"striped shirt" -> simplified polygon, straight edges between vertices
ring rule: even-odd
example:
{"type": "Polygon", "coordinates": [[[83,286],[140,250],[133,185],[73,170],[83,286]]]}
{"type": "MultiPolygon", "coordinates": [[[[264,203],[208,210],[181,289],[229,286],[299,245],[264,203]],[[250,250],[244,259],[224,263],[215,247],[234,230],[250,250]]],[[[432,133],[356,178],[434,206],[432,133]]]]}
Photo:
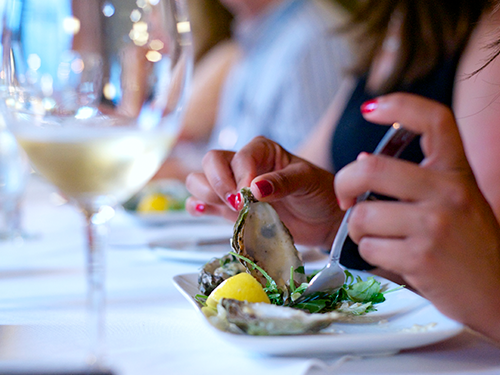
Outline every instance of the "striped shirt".
{"type": "Polygon", "coordinates": [[[235,25],[235,37],[243,51],[242,56],[229,73],[224,85],[215,127],[209,147],[238,150],[255,136],[262,135],[274,140],[290,151],[294,151],[309,135],[330,103],[340,84],[343,69],[348,62],[349,56],[345,41],[333,32],[338,16],[330,4],[316,0],[285,0],[258,19],[235,25]]]}

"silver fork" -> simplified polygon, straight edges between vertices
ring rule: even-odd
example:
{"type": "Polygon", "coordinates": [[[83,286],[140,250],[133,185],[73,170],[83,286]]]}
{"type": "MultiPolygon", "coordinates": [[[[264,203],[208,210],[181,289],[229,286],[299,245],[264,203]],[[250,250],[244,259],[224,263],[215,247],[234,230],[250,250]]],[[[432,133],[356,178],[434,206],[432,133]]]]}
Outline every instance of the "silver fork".
{"type": "MultiPolygon", "coordinates": [[[[351,208],[346,211],[333,243],[327,265],[317,274],[313,278],[304,292],[294,303],[298,303],[306,297],[319,292],[335,293],[345,282],[345,276],[344,269],[340,266],[339,261],[343,246],[348,234],[348,227],[347,223],[351,210],[351,208]]],[[[401,153],[408,145],[415,138],[416,134],[406,130],[398,123],[394,123],[384,136],[375,149],[374,154],[387,155],[385,156],[399,157],[401,153]]],[[[371,192],[368,191],[357,198],[357,203],[364,201],[369,198],[371,192]]]]}

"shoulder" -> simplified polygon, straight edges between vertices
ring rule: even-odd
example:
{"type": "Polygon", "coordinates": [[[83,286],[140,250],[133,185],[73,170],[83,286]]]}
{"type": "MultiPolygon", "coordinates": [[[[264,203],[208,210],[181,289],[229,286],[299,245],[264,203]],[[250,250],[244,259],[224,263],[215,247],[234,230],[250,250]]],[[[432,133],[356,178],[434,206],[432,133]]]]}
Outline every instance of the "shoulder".
{"type": "Polygon", "coordinates": [[[494,50],[490,43],[500,40],[500,12],[493,12],[483,16],[472,36],[461,58],[458,69],[454,91],[453,107],[467,156],[475,175],[480,188],[499,218],[500,216],[500,191],[497,184],[500,179],[500,169],[497,164],[491,161],[500,159],[500,149],[498,145],[500,138],[500,128],[499,124],[500,112],[500,57],[495,58],[486,67],[484,63],[490,59],[494,50]]]}
{"type": "Polygon", "coordinates": [[[500,11],[492,11],[482,16],[480,21],[472,34],[468,43],[462,55],[457,69],[454,100],[454,109],[458,118],[472,115],[485,110],[487,104],[493,104],[492,100],[497,99],[500,94],[500,57],[498,57],[485,66],[485,63],[492,57],[495,50],[491,45],[495,41],[500,40],[500,11]]]}

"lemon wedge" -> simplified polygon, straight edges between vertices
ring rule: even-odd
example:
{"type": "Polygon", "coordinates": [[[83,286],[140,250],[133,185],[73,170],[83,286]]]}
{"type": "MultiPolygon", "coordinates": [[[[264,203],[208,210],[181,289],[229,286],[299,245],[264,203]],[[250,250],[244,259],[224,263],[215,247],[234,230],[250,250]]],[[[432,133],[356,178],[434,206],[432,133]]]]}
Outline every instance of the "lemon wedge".
{"type": "Polygon", "coordinates": [[[170,204],[169,199],[164,195],[157,193],[147,195],[141,199],[137,207],[137,211],[143,213],[163,211],[168,211],[170,204]]]}
{"type": "Polygon", "coordinates": [[[219,301],[223,298],[232,299],[254,303],[261,302],[266,303],[270,303],[270,301],[262,286],[254,277],[247,273],[243,272],[229,278],[215,288],[209,296],[206,301],[208,307],[215,309],[219,301]]]}

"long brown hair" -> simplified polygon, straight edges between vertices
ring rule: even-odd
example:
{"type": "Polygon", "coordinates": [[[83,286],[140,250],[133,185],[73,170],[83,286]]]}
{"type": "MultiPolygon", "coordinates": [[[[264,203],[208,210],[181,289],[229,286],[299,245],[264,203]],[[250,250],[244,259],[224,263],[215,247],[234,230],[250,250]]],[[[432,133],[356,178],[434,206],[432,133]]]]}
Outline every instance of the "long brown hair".
{"type": "Polygon", "coordinates": [[[391,18],[397,11],[401,16],[401,43],[395,68],[380,89],[381,93],[394,89],[396,84],[409,84],[423,77],[435,68],[443,59],[452,58],[462,51],[473,29],[476,25],[481,15],[490,5],[490,0],[354,0],[349,3],[351,10],[351,18],[342,30],[355,33],[353,39],[357,59],[352,72],[359,75],[367,72],[377,52],[383,45],[391,18]]]}

